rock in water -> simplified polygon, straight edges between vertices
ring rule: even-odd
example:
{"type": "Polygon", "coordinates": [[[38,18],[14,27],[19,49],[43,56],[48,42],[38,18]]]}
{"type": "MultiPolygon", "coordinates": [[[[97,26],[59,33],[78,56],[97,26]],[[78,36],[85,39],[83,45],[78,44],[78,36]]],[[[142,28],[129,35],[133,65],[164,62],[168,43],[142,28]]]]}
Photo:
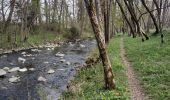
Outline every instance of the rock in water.
{"type": "Polygon", "coordinates": [[[9,71],[11,69],[9,67],[5,67],[3,68],[5,71],[9,71]]]}
{"type": "Polygon", "coordinates": [[[19,67],[15,67],[11,69],[7,72],[15,72],[19,70],[20,68],[19,67]]]}
{"type": "Polygon", "coordinates": [[[71,63],[70,62],[66,62],[66,65],[71,65],[71,63]]]}
{"type": "Polygon", "coordinates": [[[46,82],[47,81],[44,77],[40,76],[38,79],[39,82],[46,82]]]}
{"type": "Polygon", "coordinates": [[[27,68],[23,68],[18,70],[20,71],[18,72],[26,72],[27,70],[27,68]]]}
{"type": "Polygon", "coordinates": [[[64,57],[66,55],[59,53],[58,53],[54,56],[59,57],[64,57]]]}
{"type": "Polygon", "coordinates": [[[34,71],[36,69],[34,68],[29,68],[30,71],[34,71]]]}
{"type": "Polygon", "coordinates": [[[9,78],[9,82],[14,83],[19,82],[20,81],[20,77],[14,77],[14,76],[11,78],[9,78]]]}
{"type": "Polygon", "coordinates": [[[80,45],[81,48],[85,48],[85,45],[81,44],[80,45]]]}
{"type": "Polygon", "coordinates": [[[20,53],[23,55],[24,55],[27,53],[25,52],[20,53]]]}
{"type": "Polygon", "coordinates": [[[65,59],[61,59],[60,62],[62,62],[62,63],[67,61],[65,59]]]}
{"type": "Polygon", "coordinates": [[[19,57],[18,60],[19,63],[25,63],[26,59],[19,57]]]}
{"type": "Polygon", "coordinates": [[[48,51],[52,49],[48,48],[47,48],[48,51]]]}
{"type": "Polygon", "coordinates": [[[49,62],[44,62],[44,64],[49,64],[49,62]]]}
{"type": "Polygon", "coordinates": [[[2,76],[6,75],[6,71],[4,69],[0,69],[0,76],[2,76]]]}
{"type": "Polygon", "coordinates": [[[51,74],[55,73],[56,72],[52,69],[51,69],[46,73],[51,74]]]}

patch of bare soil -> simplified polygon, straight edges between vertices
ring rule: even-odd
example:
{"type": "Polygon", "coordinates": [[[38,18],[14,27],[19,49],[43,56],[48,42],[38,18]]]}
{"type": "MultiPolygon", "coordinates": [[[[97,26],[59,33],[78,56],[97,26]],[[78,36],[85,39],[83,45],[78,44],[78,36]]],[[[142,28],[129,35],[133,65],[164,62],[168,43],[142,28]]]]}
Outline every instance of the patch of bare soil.
{"type": "Polygon", "coordinates": [[[135,73],[133,68],[128,60],[126,56],[126,53],[124,47],[123,39],[122,37],[120,45],[121,49],[121,55],[122,61],[124,65],[126,68],[126,74],[128,78],[128,83],[130,91],[131,96],[131,100],[148,100],[148,97],[143,93],[145,92],[143,92],[138,79],[137,80],[137,75],[135,73]]]}

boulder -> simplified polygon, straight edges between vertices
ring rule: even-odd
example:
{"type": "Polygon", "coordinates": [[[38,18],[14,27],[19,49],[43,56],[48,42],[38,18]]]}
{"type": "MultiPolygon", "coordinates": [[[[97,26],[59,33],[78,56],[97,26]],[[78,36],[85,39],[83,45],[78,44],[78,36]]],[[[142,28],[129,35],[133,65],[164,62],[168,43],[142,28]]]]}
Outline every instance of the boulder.
{"type": "Polygon", "coordinates": [[[23,68],[18,70],[20,72],[26,72],[27,70],[27,68],[23,68]]]}
{"type": "Polygon", "coordinates": [[[4,69],[0,69],[0,76],[2,76],[6,75],[6,71],[4,69]]]}
{"type": "Polygon", "coordinates": [[[38,76],[38,81],[41,82],[46,82],[47,80],[47,79],[41,76],[39,78],[38,76]]]}
{"type": "Polygon", "coordinates": [[[19,63],[25,63],[26,59],[19,57],[18,60],[19,63]]]}
{"type": "Polygon", "coordinates": [[[15,72],[19,70],[20,68],[19,67],[15,67],[11,69],[7,72],[15,72]]]}
{"type": "Polygon", "coordinates": [[[46,73],[51,74],[55,73],[56,72],[52,69],[51,69],[46,73]]]}
{"type": "Polygon", "coordinates": [[[12,83],[16,83],[20,81],[20,77],[11,76],[13,77],[8,79],[10,80],[7,80],[12,83]]]}

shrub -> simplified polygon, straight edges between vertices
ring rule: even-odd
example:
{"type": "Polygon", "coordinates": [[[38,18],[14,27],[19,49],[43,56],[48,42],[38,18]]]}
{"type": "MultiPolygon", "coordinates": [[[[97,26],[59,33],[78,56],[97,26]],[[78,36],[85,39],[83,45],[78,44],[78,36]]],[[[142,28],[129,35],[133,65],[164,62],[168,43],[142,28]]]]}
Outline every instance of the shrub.
{"type": "Polygon", "coordinates": [[[71,28],[66,31],[66,33],[64,33],[64,37],[68,38],[69,39],[75,39],[80,38],[81,34],[80,33],[80,28],[77,26],[72,26],[71,28]]]}

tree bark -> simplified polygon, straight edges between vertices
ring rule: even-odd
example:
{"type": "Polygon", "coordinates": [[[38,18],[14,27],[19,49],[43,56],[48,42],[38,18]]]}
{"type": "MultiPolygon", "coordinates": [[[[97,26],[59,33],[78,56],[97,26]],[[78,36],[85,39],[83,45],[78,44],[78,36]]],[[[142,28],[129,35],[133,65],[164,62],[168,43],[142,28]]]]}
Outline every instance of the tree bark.
{"type": "Polygon", "coordinates": [[[104,39],[102,37],[102,32],[100,28],[100,27],[96,14],[93,2],[93,0],[84,0],[85,2],[85,6],[86,4],[87,11],[89,15],[89,16],[93,29],[98,45],[99,50],[101,59],[102,59],[104,69],[105,85],[106,89],[113,90],[111,89],[115,89],[115,81],[113,79],[114,77],[112,71],[112,67],[108,56],[106,51],[106,47],[104,39]]]}

